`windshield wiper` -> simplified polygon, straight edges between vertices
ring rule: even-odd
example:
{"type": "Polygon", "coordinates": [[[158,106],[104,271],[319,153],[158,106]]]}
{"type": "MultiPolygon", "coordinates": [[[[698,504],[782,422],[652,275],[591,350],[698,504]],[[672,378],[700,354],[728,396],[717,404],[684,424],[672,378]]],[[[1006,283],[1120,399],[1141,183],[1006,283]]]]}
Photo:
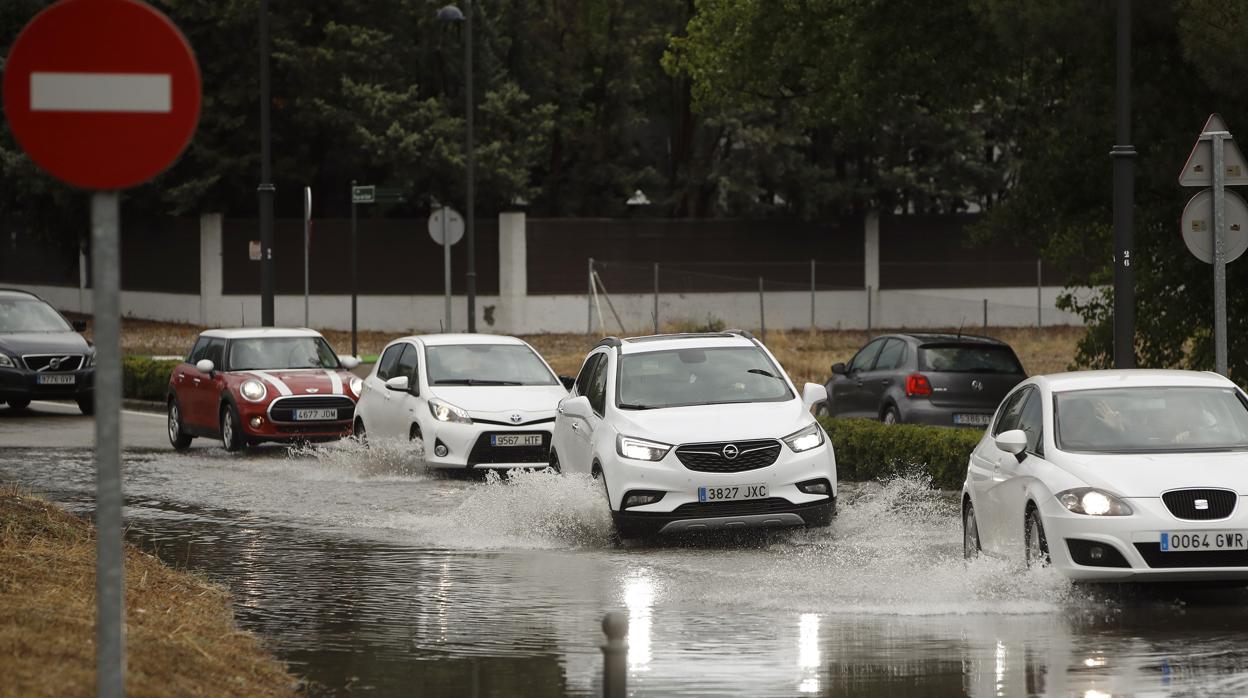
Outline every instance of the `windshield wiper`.
{"type": "Polygon", "coordinates": [[[634,403],[619,403],[618,407],[622,409],[641,410],[655,409],[657,406],[634,403]]]}
{"type": "Polygon", "coordinates": [[[488,385],[492,386],[497,385],[522,385],[522,383],[517,381],[490,380],[484,379],[465,379],[442,379],[434,381],[434,385],[465,385],[469,386],[488,385]]]}
{"type": "Polygon", "coordinates": [[[746,371],[748,373],[769,377],[775,379],[780,380],[779,377],[763,369],[753,368],[746,371]]]}

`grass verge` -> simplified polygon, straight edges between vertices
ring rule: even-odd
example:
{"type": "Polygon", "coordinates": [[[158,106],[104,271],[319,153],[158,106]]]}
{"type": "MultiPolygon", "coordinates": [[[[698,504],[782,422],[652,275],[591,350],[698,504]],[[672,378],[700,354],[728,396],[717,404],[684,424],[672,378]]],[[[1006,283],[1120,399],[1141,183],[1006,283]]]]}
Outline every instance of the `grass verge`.
{"type": "MultiPolygon", "coordinates": [[[[0,694],[19,696],[81,696],[95,693],[95,539],[92,525],[12,485],[0,485],[0,656],[3,667],[0,694]]],[[[194,573],[171,569],[155,558],[127,544],[125,552],[126,650],[126,693],[130,696],[294,696],[298,682],[280,662],[262,649],[256,638],[236,627],[227,591],[194,573]]]]}

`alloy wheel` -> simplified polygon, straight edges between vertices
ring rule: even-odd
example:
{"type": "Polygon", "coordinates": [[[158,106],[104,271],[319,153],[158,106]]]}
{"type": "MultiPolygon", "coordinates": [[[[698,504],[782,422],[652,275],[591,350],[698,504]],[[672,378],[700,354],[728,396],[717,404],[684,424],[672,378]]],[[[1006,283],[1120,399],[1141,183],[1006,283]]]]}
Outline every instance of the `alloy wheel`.
{"type": "Polygon", "coordinates": [[[1027,517],[1025,543],[1026,563],[1028,567],[1047,567],[1050,563],[1050,558],[1043,526],[1035,509],[1030,509],[1027,517]]]}
{"type": "Polygon", "coordinates": [[[972,506],[968,505],[965,512],[963,521],[964,537],[964,559],[972,559],[978,557],[981,549],[981,545],[978,535],[977,522],[974,510],[972,506]]]}
{"type": "Polygon", "coordinates": [[[176,442],[180,434],[180,416],[177,404],[174,402],[170,404],[168,418],[168,434],[171,442],[176,442]]]}

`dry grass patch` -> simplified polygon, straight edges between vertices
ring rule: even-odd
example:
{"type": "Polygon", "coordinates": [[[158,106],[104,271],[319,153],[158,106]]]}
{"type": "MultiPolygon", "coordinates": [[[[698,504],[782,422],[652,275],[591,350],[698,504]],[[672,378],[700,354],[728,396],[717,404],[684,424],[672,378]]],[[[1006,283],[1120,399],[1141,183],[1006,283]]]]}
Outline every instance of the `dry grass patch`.
{"type": "MultiPolygon", "coordinates": [[[[0,657],[4,666],[2,694],[28,696],[92,695],[95,690],[95,539],[92,525],[9,484],[0,488],[0,657]]],[[[154,557],[125,546],[127,696],[295,696],[298,683],[279,661],[263,650],[256,638],[235,626],[228,592],[198,575],[169,568],[154,557]]]]}

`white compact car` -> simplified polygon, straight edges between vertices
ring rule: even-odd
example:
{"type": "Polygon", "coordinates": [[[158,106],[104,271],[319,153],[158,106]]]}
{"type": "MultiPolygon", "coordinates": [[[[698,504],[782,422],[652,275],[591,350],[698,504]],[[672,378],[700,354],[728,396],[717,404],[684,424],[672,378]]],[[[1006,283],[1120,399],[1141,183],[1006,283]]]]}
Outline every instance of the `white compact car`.
{"type": "Polygon", "coordinates": [[[757,526],[827,525],[836,510],[836,467],[832,446],[811,413],[811,406],[827,398],[824,386],[807,383],[801,397],[769,351],[746,332],[732,331],[727,333],[668,335],[602,341],[587,357],[571,393],[559,405],[550,457],[552,467],[562,471],[594,474],[603,483],[617,530],[623,536],[757,526]]]}
{"type": "Polygon", "coordinates": [[[533,348],[518,338],[483,334],[440,334],[404,337],[388,344],[366,380],[356,409],[355,434],[363,438],[422,439],[427,465],[442,468],[474,468],[545,467],[551,443],[551,426],[558,401],[567,395],[567,388],[533,348]]]}
{"type": "Polygon", "coordinates": [[[1031,564],[1051,564],[1071,578],[1094,580],[1197,580],[1248,579],[1248,507],[1238,508],[1248,489],[1248,398],[1229,380],[1216,374],[1183,371],[1115,370],[1036,376],[1022,383],[1003,400],[987,432],[970,457],[963,495],[964,551],[968,557],[984,551],[995,555],[1021,557],[1031,564]]]}

